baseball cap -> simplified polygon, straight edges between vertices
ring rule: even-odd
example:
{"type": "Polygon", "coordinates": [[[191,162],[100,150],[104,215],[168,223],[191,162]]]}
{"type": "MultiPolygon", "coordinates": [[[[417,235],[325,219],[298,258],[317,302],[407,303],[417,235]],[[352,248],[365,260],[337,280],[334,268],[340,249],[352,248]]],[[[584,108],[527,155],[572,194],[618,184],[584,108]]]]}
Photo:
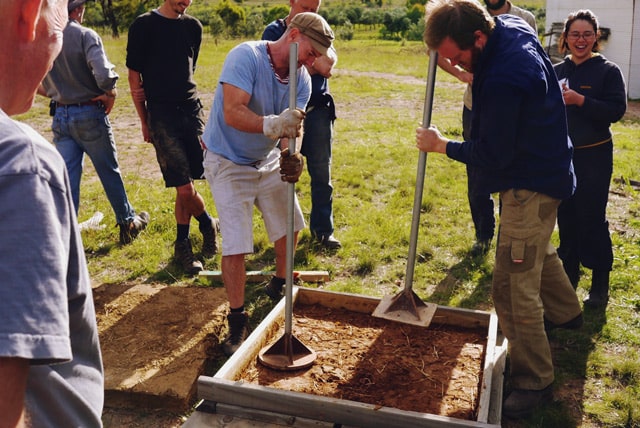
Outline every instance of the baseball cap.
{"type": "Polygon", "coordinates": [[[296,28],[309,39],[313,47],[322,54],[326,55],[327,51],[335,37],[333,32],[328,23],[318,14],[310,12],[303,12],[295,15],[288,26],[296,28]]]}
{"type": "Polygon", "coordinates": [[[68,12],[70,12],[87,2],[89,0],[69,0],[68,3],[68,12]]]}

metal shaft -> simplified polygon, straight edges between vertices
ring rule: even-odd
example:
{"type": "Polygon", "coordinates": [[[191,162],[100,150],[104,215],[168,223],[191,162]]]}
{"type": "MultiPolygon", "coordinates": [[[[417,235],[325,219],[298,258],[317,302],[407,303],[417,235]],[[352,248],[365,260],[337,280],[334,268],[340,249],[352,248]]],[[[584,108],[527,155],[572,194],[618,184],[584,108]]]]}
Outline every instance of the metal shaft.
{"type": "MultiPolygon", "coordinates": [[[[420,214],[422,202],[427,157],[427,153],[420,151],[417,170],[416,186],[415,188],[412,221],[410,236],[409,250],[407,262],[404,289],[409,290],[412,288],[415,265],[418,233],[419,232],[420,214]]],[[[424,105],[422,127],[430,127],[433,102],[438,55],[435,50],[430,51],[425,101],[424,105]]]]}
{"type": "MultiPolygon", "coordinates": [[[[293,278],[294,252],[294,216],[295,194],[295,183],[288,183],[288,203],[286,245],[286,276],[285,299],[285,336],[290,336],[292,332],[292,316],[293,304],[292,300],[293,278]]],[[[298,43],[290,43],[289,56],[289,109],[295,109],[297,101],[297,83],[298,43]]],[[[292,155],[296,152],[296,136],[289,138],[288,144],[289,154],[292,155]]]]}

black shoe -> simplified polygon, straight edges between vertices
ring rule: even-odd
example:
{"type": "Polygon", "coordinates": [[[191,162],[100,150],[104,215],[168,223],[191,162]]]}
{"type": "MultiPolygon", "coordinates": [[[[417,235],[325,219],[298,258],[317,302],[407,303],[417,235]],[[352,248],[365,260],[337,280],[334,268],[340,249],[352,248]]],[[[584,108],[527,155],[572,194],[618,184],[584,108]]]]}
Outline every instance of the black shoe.
{"type": "Polygon", "coordinates": [[[341,242],[337,239],[331,234],[329,235],[321,235],[317,237],[317,240],[319,244],[323,247],[327,249],[334,250],[339,249],[342,247],[341,242]]]}
{"type": "Polygon", "coordinates": [[[609,298],[608,293],[598,293],[590,292],[587,298],[583,299],[583,306],[592,309],[596,309],[606,307],[608,303],[609,298]]]}
{"type": "Polygon", "coordinates": [[[545,332],[549,332],[555,329],[565,329],[576,330],[581,328],[584,323],[582,311],[579,315],[568,321],[564,323],[560,324],[556,324],[552,322],[545,317],[544,318],[544,326],[545,332]]]}
{"type": "Polygon", "coordinates": [[[185,272],[190,275],[194,275],[198,273],[203,270],[203,266],[201,262],[195,259],[192,250],[191,242],[188,238],[181,241],[175,241],[174,252],[174,257],[176,261],[180,264],[185,272]]]}
{"type": "Polygon", "coordinates": [[[491,239],[487,239],[489,240],[477,240],[473,245],[470,251],[470,254],[475,257],[484,256],[487,254],[490,248],[491,244],[491,239]]]}
{"type": "Polygon", "coordinates": [[[232,312],[227,315],[229,329],[229,333],[223,344],[223,351],[226,356],[231,356],[242,344],[248,336],[248,316],[246,312],[242,312],[236,313],[232,312]]]}
{"type": "Polygon", "coordinates": [[[141,212],[133,217],[134,218],[125,224],[117,224],[120,228],[120,244],[125,245],[130,243],[138,236],[141,231],[145,229],[150,219],[149,213],[145,212],[141,212]]]}
{"type": "Polygon", "coordinates": [[[265,293],[273,300],[278,300],[282,297],[284,286],[286,282],[286,279],[280,278],[274,276],[265,286],[264,289],[265,293]]]}
{"type": "Polygon", "coordinates": [[[607,306],[609,297],[609,270],[596,270],[598,269],[592,271],[592,283],[589,295],[583,302],[584,306],[593,309],[603,308],[607,306]]]}
{"type": "Polygon", "coordinates": [[[211,258],[218,252],[217,235],[220,230],[219,221],[217,218],[213,218],[209,229],[202,231],[203,241],[201,252],[203,257],[207,258],[211,258]]]}
{"type": "Polygon", "coordinates": [[[505,401],[502,410],[505,417],[512,419],[520,419],[528,417],[533,413],[535,409],[545,404],[551,403],[553,399],[552,385],[549,386],[541,390],[534,390],[514,389],[505,401]]]}

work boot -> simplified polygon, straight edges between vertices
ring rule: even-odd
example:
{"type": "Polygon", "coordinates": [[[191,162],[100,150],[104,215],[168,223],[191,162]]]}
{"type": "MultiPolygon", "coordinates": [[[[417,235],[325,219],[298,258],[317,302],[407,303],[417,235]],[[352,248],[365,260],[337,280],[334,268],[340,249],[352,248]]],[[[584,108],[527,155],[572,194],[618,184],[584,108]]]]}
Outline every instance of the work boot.
{"type": "Polygon", "coordinates": [[[592,285],[588,297],[583,302],[584,306],[591,308],[597,308],[606,307],[609,296],[609,270],[592,270],[592,285]]]}
{"type": "Polygon", "coordinates": [[[521,419],[529,416],[539,407],[552,401],[553,397],[552,385],[550,385],[541,390],[536,390],[514,389],[505,401],[502,408],[504,416],[511,419],[521,419]]]}
{"type": "Polygon", "coordinates": [[[245,312],[230,312],[227,316],[229,331],[229,333],[223,344],[223,351],[226,356],[231,356],[242,344],[248,335],[248,314],[245,312]]]}
{"type": "Polygon", "coordinates": [[[565,329],[576,330],[581,328],[584,323],[582,311],[580,314],[568,321],[564,323],[560,324],[556,324],[544,317],[544,328],[547,333],[553,330],[558,329],[565,329]]]}
{"type": "Polygon", "coordinates": [[[285,283],[286,283],[286,279],[280,278],[274,276],[265,286],[264,289],[265,293],[273,300],[279,300],[282,296],[285,283]]]}
{"type": "Polygon", "coordinates": [[[489,240],[477,240],[473,245],[470,251],[470,254],[474,257],[476,257],[485,256],[488,252],[490,248],[491,244],[491,239],[487,239],[489,240]]]}
{"type": "Polygon", "coordinates": [[[133,217],[128,223],[118,224],[120,228],[120,244],[125,245],[131,243],[138,235],[141,231],[145,229],[150,219],[150,215],[146,212],[141,212],[133,217]]]}
{"type": "Polygon", "coordinates": [[[332,233],[327,235],[318,235],[316,239],[321,246],[327,249],[332,250],[336,250],[342,247],[341,243],[332,233]]]}
{"type": "Polygon", "coordinates": [[[203,257],[207,258],[211,258],[218,252],[217,235],[220,229],[219,222],[218,218],[213,218],[211,223],[211,227],[203,231],[202,230],[203,241],[202,248],[201,252],[203,257]]]}
{"type": "Polygon", "coordinates": [[[176,261],[180,264],[185,272],[190,275],[194,275],[198,273],[203,270],[203,266],[201,262],[196,259],[192,251],[191,241],[188,238],[181,241],[176,241],[174,249],[174,257],[176,261]]]}

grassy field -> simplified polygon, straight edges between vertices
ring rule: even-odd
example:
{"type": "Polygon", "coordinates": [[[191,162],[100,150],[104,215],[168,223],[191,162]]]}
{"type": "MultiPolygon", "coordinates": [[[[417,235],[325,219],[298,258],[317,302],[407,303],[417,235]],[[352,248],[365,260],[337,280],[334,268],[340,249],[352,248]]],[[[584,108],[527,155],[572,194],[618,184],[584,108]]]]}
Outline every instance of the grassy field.
{"type": "MultiPolygon", "coordinates": [[[[336,232],[344,247],[336,253],[324,252],[311,242],[308,230],[303,231],[295,258],[296,270],[329,270],[332,280],[323,286],[327,289],[377,296],[399,292],[398,283],[405,275],[418,155],[415,145],[415,129],[422,119],[428,58],[422,44],[359,39],[335,43],[341,59],[330,85],[338,106],[333,163],[334,204],[336,232]]],[[[640,125],[637,115],[614,125],[615,136],[614,177],[626,179],[612,185],[610,216],[615,259],[611,280],[611,300],[606,313],[586,313],[586,325],[580,332],[554,332],[551,337],[556,363],[556,403],[516,426],[531,427],[640,427],[640,245],[638,190],[628,180],[638,180],[640,125]]],[[[157,282],[181,286],[210,286],[185,275],[171,262],[175,229],[173,214],[173,190],[164,188],[151,147],[141,142],[138,120],[129,98],[124,61],[126,38],[116,39],[104,38],[109,57],[116,65],[122,80],[118,102],[111,116],[127,190],[136,208],[149,211],[153,220],[148,230],[130,246],[119,247],[111,209],[88,161],[82,188],[80,222],[98,211],[104,212],[107,228],[82,233],[93,281],[97,284],[129,282],[157,282]]],[[[428,155],[413,289],[426,301],[448,306],[492,310],[490,288],[493,263],[491,256],[475,259],[468,254],[475,238],[466,199],[466,176],[464,166],[439,155],[428,155]]],[[[459,138],[461,103],[464,86],[443,72],[438,73],[432,122],[452,138],[459,138]]],[[[238,42],[205,40],[196,76],[206,109],[210,107],[218,74],[227,51],[238,42]]],[[[274,253],[256,213],[255,254],[248,259],[248,270],[273,268],[274,253]]],[[[20,117],[51,139],[45,99],[39,97],[33,110],[20,117]]],[[[255,326],[272,306],[252,288],[248,293],[247,304],[255,326]]],[[[309,178],[305,172],[296,188],[306,216],[310,212],[309,178]]],[[[214,215],[215,207],[205,181],[196,184],[214,215]]],[[[580,299],[585,296],[590,283],[589,272],[585,271],[578,290],[580,299]]],[[[207,263],[208,270],[219,268],[219,256],[207,263]]]]}

